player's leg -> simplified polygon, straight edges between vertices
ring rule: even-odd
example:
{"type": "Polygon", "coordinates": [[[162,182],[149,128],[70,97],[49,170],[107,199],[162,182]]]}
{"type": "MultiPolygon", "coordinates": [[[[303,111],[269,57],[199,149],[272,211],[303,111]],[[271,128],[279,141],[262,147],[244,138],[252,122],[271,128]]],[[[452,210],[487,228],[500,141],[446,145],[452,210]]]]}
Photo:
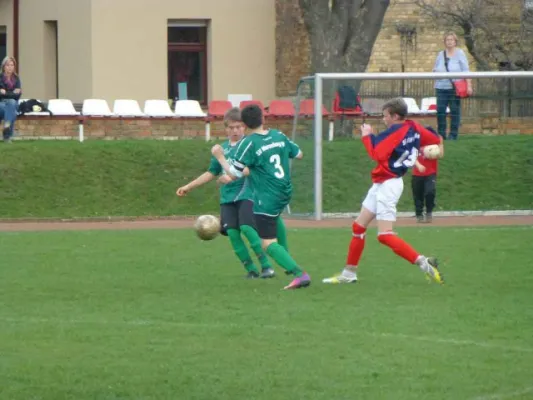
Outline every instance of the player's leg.
{"type": "Polygon", "coordinates": [[[261,278],[269,278],[274,277],[275,274],[271,263],[262,247],[261,240],[257,232],[253,211],[253,202],[249,200],[243,200],[235,203],[238,209],[238,219],[241,232],[245,236],[261,265],[261,278]]]}
{"type": "Polygon", "coordinates": [[[255,278],[259,277],[259,271],[251,258],[247,248],[241,236],[238,223],[238,207],[233,203],[221,204],[221,233],[227,235],[235,254],[243,265],[247,272],[246,278],[255,278]]]}
{"type": "Polygon", "coordinates": [[[442,277],[438,269],[438,265],[435,259],[426,257],[417,252],[414,248],[398,236],[393,230],[396,219],[396,207],[403,191],[403,182],[402,178],[396,178],[385,181],[381,186],[377,194],[377,209],[376,216],[378,228],[378,241],[382,244],[388,247],[395,253],[412,264],[417,264],[424,273],[430,278],[436,282],[443,283],[442,277]]]}
{"type": "Polygon", "coordinates": [[[261,237],[263,247],[270,256],[284,269],[297,277],[284,289],[292,289],[309,286],[311,282],[309,275],[301,269],[294,259],[291,256],[277,241],[277,221],[278,217],[269,216],[262,214],[255,214],[255,219],[259,236],[261,237]]]}
{"type": "Polygon", "coordinates": [[[323,283],[333,284],[346,283],[353,283],[357,282],[357,270],[360,259],[364,249],[365,243],[366,229],[375,217],[376,207],[376,194],[379,184],[374,184],[368,192],[362,206],[361,212],[352,225],[352,237],[349,246],[345,267],[341,273],[329,278],[323,279],[323,283]]]}
{"type": "Polygon", "coordinates": [[[437,179],[436,175],[427,176],[424,182],[424,194],[426,206],[426,222],[431,223],[432,221],[432,214],[435,206],[436,192],[436,179],[437,179]]]}
{"type": "MultiPolygon", "coordinates": [[[[286,226],[283,219],[280,214],[278,218],[277,223],[277,242],[283,247],[284,247],[287,252],[289,252],[287,234],[286,230],[286,226]]],[[[288,271],[284,271],[287,275],[291,275],[292,274],[288,271]]]]}
{"type": "Polygon", "coordinates": [[[412,194],[414,202],[415,207],[415,211],[417,222],[423,222],[424,218],[423,214],[424,206],[424,177],[418,176],[413,175],[411,180],[412,194]]]}
{"type": "Polygon", "coordinates": [[[285,224],[281,216],[282,215],[280,215],[277,220],[277,242],[283,247],[284,247],[287,252],[289,251],[288,246],[288,242],[286,228],[285,224]]]}

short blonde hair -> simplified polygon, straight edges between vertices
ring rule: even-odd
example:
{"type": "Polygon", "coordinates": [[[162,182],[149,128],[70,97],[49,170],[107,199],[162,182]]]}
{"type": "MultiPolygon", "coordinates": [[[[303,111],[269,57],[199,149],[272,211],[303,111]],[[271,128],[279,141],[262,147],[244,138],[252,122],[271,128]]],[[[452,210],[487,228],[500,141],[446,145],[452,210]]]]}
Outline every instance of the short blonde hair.
{"type": "Polygon", "coordinates": [[[457,47],[458,43],[458,37],[455,32],[451,31],[448,31],[444,36],[443,42],[445,43],[447,38],[449,37],[453,37],[454,41],[455,39],[455,44],[457,47]]]}
{"type": "Polygon", "coordinates": [[[14,57],[10,56],[6,56],[2,61],[1,63],[0,72],[3,73],[4,73],[5,68],[6,64],[10,61],[13,62],[15,68],[14,69],[14,74],[16,77],[17,73],[16,71],[17,67],[17,63],[14,57]]]}
{"type": "Polygon", "coordinates": [[[223,120],[224,120],[224,125],[227,127],[230,123],[235,122],[242,122],[241,114],[241,110],[237,107],[234,107],[225,112],[223,120]]]}

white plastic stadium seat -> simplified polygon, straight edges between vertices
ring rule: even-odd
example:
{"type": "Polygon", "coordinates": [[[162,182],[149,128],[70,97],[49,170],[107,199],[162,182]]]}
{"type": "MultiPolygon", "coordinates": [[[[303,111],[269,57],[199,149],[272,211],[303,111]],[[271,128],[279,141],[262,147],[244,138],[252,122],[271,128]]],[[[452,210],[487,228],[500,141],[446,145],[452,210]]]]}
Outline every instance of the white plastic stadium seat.
{"type": "Polygon", "coordinates": [[[423,98],[421,104],[421,111],[424,113],[436,113],[436,97],[426,97],[428,98],[423,98]]]}
{"type": "Polygon", "coordinates": [[[137,117],[144,116],[144,114],[141,110],[140,106],[136,100],[126,99],[119,99],[114,101],[113,113],[118,116],[137,117]]]}
{"type": "MultiPolygon", "coordinates": [[[[436,97],[426,97],[428,98],[423,98],[421,104],[421,112],[424,113],[435,114],[436,112],[436,97]]],[[[450,110],[448,106],[447,109],[447,113],[450,113],[450,110]]]]}
{"type": "Polygon", "coordinates": [[[415,99],[413,98],[403,98],[403,99],[406,103],[408,107],[408,114],[419,114],[422,112],[421,111],[415,99]]]}
{"type": "Polygon", "coordinates": [[[144,107],[144,112],[147,116],[156,117],[171,117],[175,116],[170,107],[167,100],[146,100],[144,107]]]}
{"type": "Polygon", "coordinates": [[[200,105],[198,101],[194,100],[178,100],[175,105],[175,114],[180,117],[205,117],[207,114],[203,112],[200,105]]]}
{"type": "Polygon", "coordinates": [[[113,114],[109,108],[107,101],[102,99],[86,99],[83,103],[82,110],[82,114],[89,116],[112,116],[113,114]]]}
{"type": "Polygon", "coordinates": [[[64,116],[76,116],[81,114],[76,111],[71,101],[67,99],[50,99],[48,103],[48,108],[52,113],[53,115],[64,116]]]}
{"type": "Polygon", "coordinates": [[[244,101],[249,101],[253,99],[251,94],[228,94],[227,99],[227,100],[231,102],[233,107],[239,107],[241,102],[244,101]]]}

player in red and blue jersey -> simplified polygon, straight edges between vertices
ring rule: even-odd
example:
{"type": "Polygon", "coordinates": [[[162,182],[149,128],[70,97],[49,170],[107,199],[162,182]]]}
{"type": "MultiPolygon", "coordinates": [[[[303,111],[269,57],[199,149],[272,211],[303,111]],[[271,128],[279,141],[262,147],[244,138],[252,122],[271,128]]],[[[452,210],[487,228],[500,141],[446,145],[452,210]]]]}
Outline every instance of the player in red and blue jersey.
{"type": "Polygon", "coordinates": [[[366,231],[369,224],[375,219],[377,220],[379,242],[390,248],[398,255],[413,264],[418,265],[428,278],[438,283],[443,283],[443,278],[438,268],[437,260],[432,257],[428,258],[416,251],[393,231],[393,227],[396,220],[396,207],[403,191],[403,175],[414,166],[417,159],[420,147],[432,144],[441,144],[443,139],[414,121],[406,120],[407,112],[407,105],[401,97],[388,101],[383,107],[383,120],[388,129],[378,134],[374,134],[370,125],[364,124],[361,129],[363,143],[371,159],[377,162],[377,166],[371,172],[373,184],[363,202],[361,212],[352,226],[353,235],[350,244],[345,268],[340,274],[324,279],[323,282],[332,284],[357,282],[357,272],[358,264],[364,248],[366,231]]]}

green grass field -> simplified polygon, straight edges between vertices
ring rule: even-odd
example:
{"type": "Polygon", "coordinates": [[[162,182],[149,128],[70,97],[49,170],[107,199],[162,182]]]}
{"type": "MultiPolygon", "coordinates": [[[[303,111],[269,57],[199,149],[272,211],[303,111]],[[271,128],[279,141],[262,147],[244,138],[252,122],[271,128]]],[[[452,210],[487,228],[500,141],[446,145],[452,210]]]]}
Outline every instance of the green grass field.
{"type": "MultiPolygon", "coordinates": [[[[62,218],[85,217],[194,215],[218,212],[218,192],[214,183],[191,193],[186,199],[177,199],[175,189],[207,170],[210,155],[209,149],[212,144],[194,140],[177,141],[89,141],[84,143],[56,141],[17,142],[10,146],[0,146],[0,218],[62,218]]],[[[437,210],[501,210],[533,208],[533,136],[486,137],[465,137],[457,142],[446,142],[446,157],[441,161],[438,182],[437,210]]],[[[370,184],[370,172],[373,166],[358,138],[324,143],[323,195],[325,212],[359,212],[360,204],[370,184]]],[[[307,213],[313,211],[313,143],[308,140],[298,140],[305,153],[304,160],[295,162],[293,172],[295,190],[291,208],[294,213],[307,213]]],[[[399,211],[412,211],[410,178],[406,177],[404,194],[399,205],[399,211]]]]}
{"type": "Polygon", "coordinates": [[[370,231],[357,285],[331,287],[320,284],[321,279],[342,267],[350,232],[336,229],[303,229],[290,231],[291,251],[315,279],[311,288],[289,292],[280,290],[288,280],[282,273],[270,281],[247,281],[225,238],[200,243],[189,230],[0,233],[0,399],[19,400],[203,399],[207,400],[264,399],[474,400],[501,399],[525,400],[533,398],[533,309],[531,305],[533,281],[531,270],[533,230],[530,226],[497,228],[399,228],[401,235],[419,249],[440,256],[448,285],[441,287],[427,283],[420,271],[378,244],[370,231]]]}

